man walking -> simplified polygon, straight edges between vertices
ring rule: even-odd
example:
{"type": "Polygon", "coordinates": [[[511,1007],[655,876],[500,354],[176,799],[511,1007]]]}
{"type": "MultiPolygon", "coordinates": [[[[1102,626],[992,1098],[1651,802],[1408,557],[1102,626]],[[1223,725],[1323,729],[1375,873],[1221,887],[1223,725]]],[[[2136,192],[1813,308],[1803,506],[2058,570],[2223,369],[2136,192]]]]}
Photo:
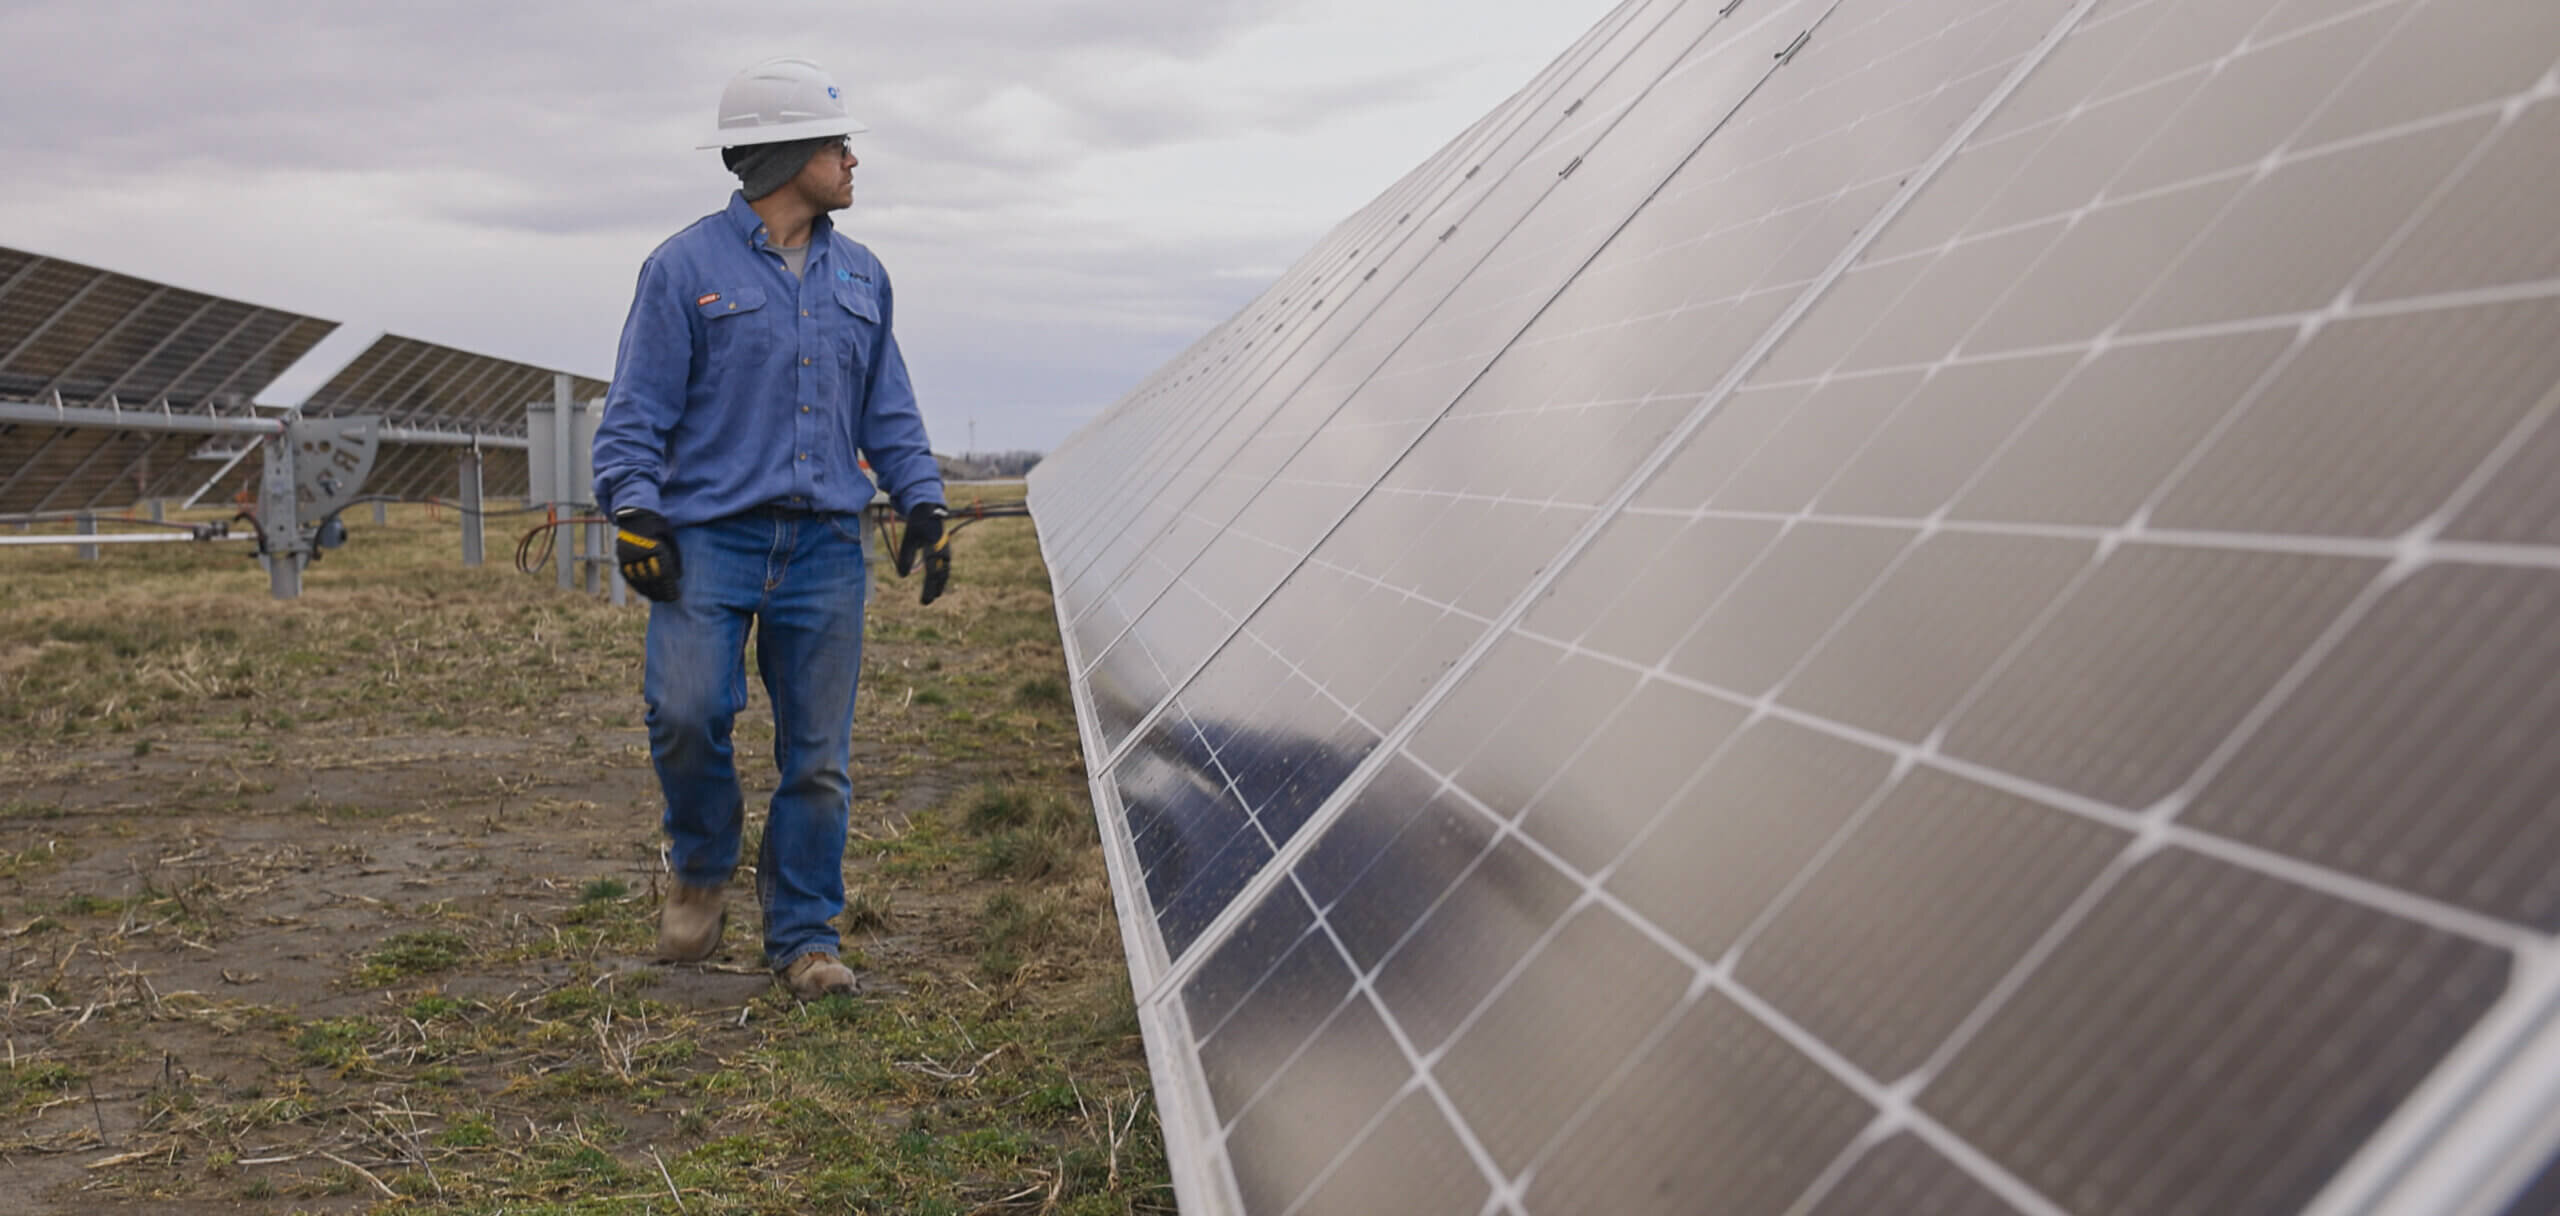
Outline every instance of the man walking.
{"type": "Polygon", "coordinates": [[[908,522],[903,550],[935,546],[944,528],[943,488],[892,328],[893,298],[883,266],[864,246],[836,232],[828,214],[851,205],[854,122],[832,78],[809,62],[775,58],[745,70],[725,87],[711,140],[742,184],[726,206],[666,240],[643,263],[593,452],[597,496],[618,524],[618,557],[627,583],[651,600],[643,690],[675,881],[662,911],[657,957],[685,963],[709,958],[721,944],[726,884],[740,857],[744,805],[730,740],[733,718],[746,704],[744,652],[752,624],[756,664],[774,710],[778,775],[756,868],[766,962],[804,999],[854,988],[832,921],[842,909],[852,711],[860,667],[866,576],[860,516],[875,494],[858,461],[864,456],[908,522]]]}

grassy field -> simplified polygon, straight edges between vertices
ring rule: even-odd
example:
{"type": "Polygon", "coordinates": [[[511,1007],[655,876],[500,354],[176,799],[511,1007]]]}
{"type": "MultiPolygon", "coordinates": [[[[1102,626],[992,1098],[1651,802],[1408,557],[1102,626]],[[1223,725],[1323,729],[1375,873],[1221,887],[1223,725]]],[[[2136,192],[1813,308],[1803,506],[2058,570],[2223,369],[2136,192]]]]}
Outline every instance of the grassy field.
{"type": "MultiPolygon", "coordinates": [[[[702,967],[648,963],[662,869],[638,689],[645,611],[567,593],[507,565],[521,519],[491,521],[488,567],[462,569],[455,516],[399,506],[379,528],[364,507],[348,512],[354,539],[308,572],[302,600],[278,604],[243,546],[113,546],[95,563],[55,548],[0,550],[0,1143],[15,1212],[907,1213],[1171,1211],[1171,1196],[1085,785],[1047,584],[1028,520],[983,521],[961,533],[950,594],[921,609],[912,584],[885,578],[875,598],[857,728],[846,944],[864,991],[803,1005],[777,989],[759,963],[750,874],[736,878],[724,951],[702,967]]],[[[771,780],[771,720],[759,689],[737,732],[754,840],[771,780]]]]}

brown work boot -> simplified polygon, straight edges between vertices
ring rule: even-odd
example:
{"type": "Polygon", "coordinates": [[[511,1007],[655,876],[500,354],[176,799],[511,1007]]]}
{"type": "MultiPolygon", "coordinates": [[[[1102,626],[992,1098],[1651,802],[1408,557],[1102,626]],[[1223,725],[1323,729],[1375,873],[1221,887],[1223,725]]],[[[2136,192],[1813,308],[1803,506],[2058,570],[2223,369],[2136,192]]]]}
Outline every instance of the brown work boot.
{"type": "Polygon", "coordinates": [[[855,988],[855,974],[832,953],[812,952],[797,956],[780,974],[781,982],[799,999],[812,1000],[830,994],[851,993],[855,988]]]}
{"type": "Polygon", "coordinates": [[[655,954],[660,962],[683,963],[701,962],[717,952],[725,926],[725,886],[692,886],[679,881],[673,884],[663,906],[655,954]]]}

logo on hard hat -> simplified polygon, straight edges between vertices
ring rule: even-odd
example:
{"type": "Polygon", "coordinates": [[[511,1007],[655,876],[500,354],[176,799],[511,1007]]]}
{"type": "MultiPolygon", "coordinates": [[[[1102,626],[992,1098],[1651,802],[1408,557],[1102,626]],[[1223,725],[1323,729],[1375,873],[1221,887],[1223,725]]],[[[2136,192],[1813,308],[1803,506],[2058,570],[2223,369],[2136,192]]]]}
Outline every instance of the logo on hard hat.
{"type": "Polygon", "coordinates": [[[830,85],[827,89],[827,94],[830,100],[840,100],[840,90],[835,86],[830,85]]]}

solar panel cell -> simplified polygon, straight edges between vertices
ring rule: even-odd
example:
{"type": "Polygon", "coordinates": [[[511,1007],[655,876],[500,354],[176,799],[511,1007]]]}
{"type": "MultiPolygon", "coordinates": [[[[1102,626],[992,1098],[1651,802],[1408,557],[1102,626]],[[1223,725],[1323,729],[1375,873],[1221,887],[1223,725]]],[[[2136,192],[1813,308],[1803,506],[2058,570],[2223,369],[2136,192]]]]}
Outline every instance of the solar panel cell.
{"type": "Polygon", "coordinates": [[[1585,905],[1571,914],[1459,1032],[1435,1070],[1454,1105],[1502,1170],[1522,1171],[1585,1102],[1599,1095],[1635,1050],[1674,1012],[1689,984],[1687,970],[1662,953],[1629,924],[1601,906],[1585,905]],[[1608,992],[1607,1001],[1580,1000],[1574,994],[1608,992]]]}
{"type": "Polygon", "coordinates": [[[1381,1020],[1366,1000],[1353,1000],[1323,1029],[1274,1081],[1269,1091],[1237,1121],[1229,1139],[1238,1187],[1249,1210],[1284,1211],[1403,1088],[1412,1070],[1381,1020]]]}
{"type": "Polygon", "coordinates": [[[1183,1001],[1190,1025],[1201,1040],[1222,1033],[1223,1023],[1272,973],[1275,961],[1289,954],[1315,925],[1314,915],[1306,902],[1285,893],[1263,902],[1211,951],[1183,987],[1183,1001]]]}
{"type": "Polygon", "coordinates": [[[2088,361],[1997,448],[1988,465],[1950,509],[1950,518],[2113,528],[2133,518],[2169,476],[2295,343],[2295,330],[2281,329],[2112,346],[2088,361]]]}
{"type": "Polygon", "coordinates": [[[1323,1180],[1304,1197],[1296,1211],[1303,1216],[1367,1216],[1374,1213],[1398,1213],[1407,1216],[1473,1216],[1481,1211],[1490,1188],[1428,1093],[1417,1089],[1409,1090],[1390,1107],[1376,1127],[1365,1129],[1323,1180]]]}
{"type": "MultiPolygon", "coordinates": [[[[1478,1007],[1540,943],[1581,894],[1571,880],[1542,859],[1519,837],[1504,837],[1446,892],[1376,971],[1371,980],[1378,1002],[1391,1012],[1417,1050],[1428,1053],[1443,1047],[1478,1007]]],[[[1365,882],[1386,883],[1400,880],[1395,870],[1374,870],[1365,882]]]]}
{"type": "Polygon", "coordinates": [[[1887,1212],[1910,1216],[2017,1216],[2017,1210],[1980,1182],[1908,1132],[1884,1140],[1859,1155],[1856,1165],[1827,1192],[1812,1210],[1813,1216],[1868,1216],[1887,1212]]]}
{"type": "Polygon", "coordinates": [[[2206,229],[2124,324],[2133,331],[2192,327],[2325,308],[2347,290],[2363,265],[2417,214],[2422,204],[2489,133],[2493,121],[2486,117],[2421,130],[2287,162],[2253,185],[2213,224],[2206,229]]]}
{"type": "MultiPolygon", "coordinates": [[[[2156,119],[2131,142],[2117,146],[2142,148],[2107,186],[2112,193],[2126,195],[2212,175],[2255,167],[2271,148],[2281,147],[2335,90],[2338,80],[2368,56],[2400,16],[2394,9],[2373,9],[2279,38],[2242,44],[2237,33],[2215,55],[2229,55],[2227,62],[2200,71],[2163,72],[2162,90],[2184,98],[2184,104],[2160,122],[2158,106],[2143,107],[2156,119]]],[[[2255,21],[2257,5],[2216,6],[2255,21]]]]}
{"type": "Polygon", "coordinates": [[[2499,994],[2510,966],[2503,951],[2196,854],[2173,850],[2144,860],[2114,886],[1953,1058],[1920,1098],[1921,1106],[2072,1212],[2117,1216],[2165,1211],[2286,1212],[2295,1211],[2499,994]]]}
{"type": "Polygon", "coordinates": [[[1801,661],[1916,538],[1916,530],[1899,527],[1806,523],[1787,530],[1740,581],[1704,611],[1688,636],[1663,663],[1673,673],[1750,698],[1768,692],[1801,661]]]}
{"type": "Polygon", "coordinates": [[[1519,827],[1575,868],[1592,873],[1608,862],[1686,786],[1713,750],[1742,725],[1746,712],[1699,691],[1660,681],[1645,682],[1615,706],[1591,707],[1585,719],[1598,724],[1587,737],[1572,730],[1582,749],[1562,765],[1522,810],[1519,827]]]}
{"type": "Polygon", "coordinates": [[[1532,1213],[1604,1212],[1670,1216],[1707,1210],[1739,1216],[1782,1216],[1873,1118],[1874,1108],[1722,994],[1710,993],[1619,1066],[1611,1087],[1584,1112],[1535,1168],[1522,1207],[1532,1213]]]}
{"type": "Polygon", "coordinates": [[[1881,753],[1782,720],[1763,718],[1739,733],[1633,843],[1606,881],[1607,888],[1702,959],[1716,960],[1733,947],[1843,825],[1878,792],[1892,772],[1892,760],[1881,753]]]}
{"type": "Polygon", "coordinates": [[[1779,699],[1824,718],[1908,742],[1921,742],[1943,725],[1965,696],[2095,559],[2096,545],[2082,540],[1944,532],[1920,544],[1788,680],[1779,699]]]}
{"type": "Polygon", "coordinates": [[[1871,1076],[1891,1083],[1919,1071],[1965,1019],[2130,841],[2127,833],[1922,766],[1912,771],[1840,839],[1743,954],[1736,977],[1871,1076]]]}
{"type": "Polygon", "coordinates": [[[2512,435],[2560,380],[2560,346],[2546,340],[2560,330],[2560,302],[2549,299],[2348,320],[2324,327],[2210,445],[2159,501],[2154,520],[2164,527],[2382,537],[2404,534],[2441,510],[2486,457],[2512,435]]]}
{"type": "Polygon", "coordinates": [[[1354,999],[1352,975],[1339,953],[1322,932],[1304,934],[1274,962],[1253,991],[1216,1030],[1201,1040],[1202,1058],[1212,1100],[1230,1122],[1348,1001],[1354,999]]]}
{"type": "MultiPolygon", "coordinates": [[[[1362,880],[1352,883],[1327,910],[1327,918],[1347,955],[1363,969],[1374,969],[1482,856],[1492,844],[1496,828],[1453,796],[1443,796],[1421,803],[1418,813],[1383,848],[1366,839],[1365,825],[1347,826],[1361,815],[1347,815],[1332,839],[1355,841],[1375,850],[1362,859],[1362,880]]],[[[1395,808],[1377,807],[1370,814],[1391,819],[1395,808]]]]}
{"type": "Polygon", "coordinates": [[[2560,754],[2547,745],[2560,730],[2560,640],[2549,624],[2560,617],[2560,571],[2434,564],[2391,588],[2180,816],[2188,823],[2376,881],[2549,931],[2560,928],[2560,754]]]}
{"type": "MultiPolygon", "coordinates": [[[[1924,518],[1935,513],[1965,487],[2025,417],[2083,360],[2079,354],[1973,361],[1938,368],[1865,437],[1839,445],[1857,456],[1820,494],[1813,509],[1822,515],[1924,518]]],[[[1928,312],[1932,302],[1915,298],[1913,306],[1928,312]]]]}
{"type": "Polygon", "coordinates": [[[2350,78],[2302,136],[2305,146],[2356,136],[2475,107],[2492,107],[2544,80],[2554,67],[2551,49],[2560,39],[2560,10],[2534,0],[2427,0],[2394,6],[2403,15],[2399,25],[2350,78]]]}
{"type": "Polygon", "coordinates": [[[2073,591],[1955,720],[1944,743],[1951,754],[2127,810],[2145,809],[2177,792],[2219,744],[2371,585],[2385,564],[2375,560],[2129,544],[2117,549],[2073,591]]]}
{"type": "Polygon", "coordinates": [[[2540,222],[2541,212],[2560,191],[2560,160],[2548,152],[2560,143],[2560,102],[2545,100],[2519,108],[2447,192],[2432,200],[2426,212],[2358,288],[2358,299],[2378,301],[2469,289],[2517,285],[2560,278],[2560,227],[2540,222]]]}

